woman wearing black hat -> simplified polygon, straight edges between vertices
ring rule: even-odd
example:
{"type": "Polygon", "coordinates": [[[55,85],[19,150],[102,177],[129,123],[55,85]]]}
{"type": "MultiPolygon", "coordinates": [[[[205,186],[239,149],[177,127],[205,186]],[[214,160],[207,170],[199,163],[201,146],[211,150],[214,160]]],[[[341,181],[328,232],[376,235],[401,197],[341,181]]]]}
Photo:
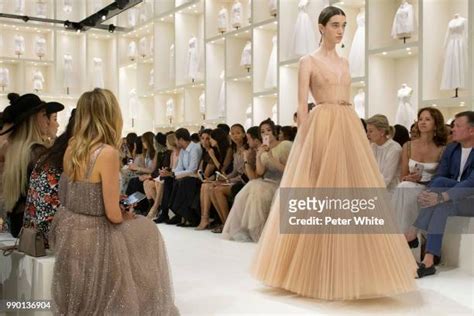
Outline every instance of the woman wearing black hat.
{"type": "Polygon", "coordinates": [[[3,122],[12,124],[10,128],[3,129],[0,135],[4,135],[9,133],[4,169],[2,177],[3,181],[3,195],[5,208],[10,221],[10,233],[15,237],[17,237],[22,227],[26,196],[29,178],[32,170],[39,157],[46,149],[43,139],[39,122],[39,117],[49,110],[55,109],[57,113],[65,107],[57,102],[44,103],[36,94],[27,94],[20,96],[15,93],[11,93],[7,96],[11,103],[5,110],[3,114],[3,122]]]}

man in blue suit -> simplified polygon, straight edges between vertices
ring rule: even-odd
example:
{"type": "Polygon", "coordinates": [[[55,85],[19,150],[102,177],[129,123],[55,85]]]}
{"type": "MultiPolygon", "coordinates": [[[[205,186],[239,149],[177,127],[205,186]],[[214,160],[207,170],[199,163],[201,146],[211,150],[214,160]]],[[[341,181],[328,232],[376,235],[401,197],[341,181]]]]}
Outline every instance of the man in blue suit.
{"type": "MultiPolygon", "coordinates": [[[[422,208],[419,215],[414,224],[416,228],[426,231],[427,235],[426,253],[417,271],[420,278],[435,273],[434,256],[441,256],[441,250],[442,240],[448,216],[474,216],[474,149],[474,111],[465,111],[456,115],[454,125],[452,130],[454,143],[448,145],[441,159],[436,175],[429,185],[429,189],[421,193],[417,199],[422,208]]],[[[407,239],[411,247],[418,247],[418,241],[415,235],[408,235],[407,239]]]]}

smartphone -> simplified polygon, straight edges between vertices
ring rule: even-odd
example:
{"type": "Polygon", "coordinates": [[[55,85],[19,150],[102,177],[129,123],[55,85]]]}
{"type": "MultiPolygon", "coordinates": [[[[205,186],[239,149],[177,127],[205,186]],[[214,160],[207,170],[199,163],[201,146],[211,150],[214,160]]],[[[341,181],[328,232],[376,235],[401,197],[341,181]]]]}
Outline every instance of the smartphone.
{"type": "Polygon", "coordinates": [[[263,141],[262,144],[268,146],[270,146],[270,139],[268,135],[264,135],[262,141],[263,141]]]}
{"type": "Polygon", "coordinates": [[[415,165],[414,172],[420,175],[422,175],[422,174],[424,170],[424,165],[422,164],[416,163],[415,165]]]}
{"type": "Polygon", "coordinates": [[[136,204],[140,202],[146,198],[146,195],[138,191],[127,197],[129,198],[125,199],[123,203],[127,206],[136,204]]]}
{"type": "Polygon", "coordinates": [[[198,170],[198,175],[200,180],[204,182],[205,180],[205,176],[203,171],[202,170],[198,170]]]}
{"type": "Polygon", "coordinates": [[[228,181],[228,178],[224,175],[218,171],[215,172],[216,176],[216,179],[221,178],[224,180],[228,181]]]}

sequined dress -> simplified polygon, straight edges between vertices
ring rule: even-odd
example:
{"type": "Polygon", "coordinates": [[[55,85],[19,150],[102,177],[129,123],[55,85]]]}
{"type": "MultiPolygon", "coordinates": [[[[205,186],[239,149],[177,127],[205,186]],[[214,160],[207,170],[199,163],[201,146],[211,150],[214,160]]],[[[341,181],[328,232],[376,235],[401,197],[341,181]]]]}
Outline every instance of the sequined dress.
{"type": "MultiPolygon", "coordinates": [[[[59,182],[59,194],[61,205],[54,218],[51,229],[50,241],[56,256],[52,286],[53,305],[55,313],[67,315],[178,315],[179,313],[174,303],[174,297],[165,246],[159,231],[153,222],[141,216],[116,225],[106,219],[101,183],[82,181],[71,182],[64,173],[59,182]]],[[[90,174],[100,150],[97,150],[92,156],[86,179],[90,179],[90,174]]]]}

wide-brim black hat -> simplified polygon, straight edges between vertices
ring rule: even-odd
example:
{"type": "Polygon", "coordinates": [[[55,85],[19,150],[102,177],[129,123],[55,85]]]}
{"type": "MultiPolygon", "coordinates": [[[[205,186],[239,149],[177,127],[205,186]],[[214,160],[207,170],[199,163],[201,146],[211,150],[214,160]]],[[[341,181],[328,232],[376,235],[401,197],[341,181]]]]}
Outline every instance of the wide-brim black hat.
{"type": "MultiPolygon", "coordinates": [[[[13,130],[27,119],[32,115],[37,113],[42,110],[45,109],[48,114],[56,113],[63,110],[65,106],[60,103],[56,102],[45,102],[40,99],[37,95],[29,93],[21,96],[15,93],[8,94],[8,98],[10,101],[10,105],[6,107],[3,113],[2,124],[6,123],[10,123],[13,125],[8,129],[1,132],[0,135],[3,135],[13,130]]],[[[1,125],[0,128],[1,131],[1,125]]]]}

